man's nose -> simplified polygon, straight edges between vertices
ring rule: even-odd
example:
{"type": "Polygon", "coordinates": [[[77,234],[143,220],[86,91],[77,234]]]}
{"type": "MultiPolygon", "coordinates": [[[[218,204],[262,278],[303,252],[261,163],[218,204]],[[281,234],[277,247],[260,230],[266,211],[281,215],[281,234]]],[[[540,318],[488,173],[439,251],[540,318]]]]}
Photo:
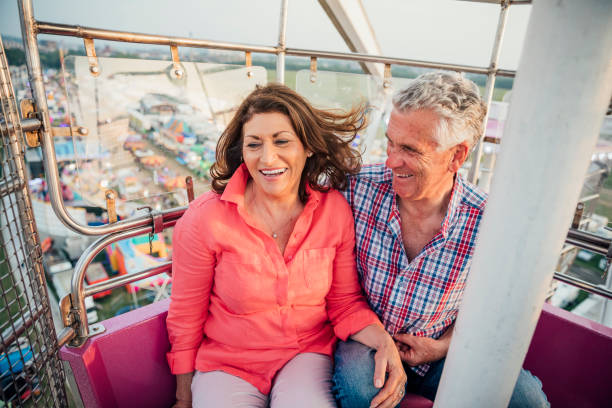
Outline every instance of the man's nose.
{"type": "Polygon", "coordinates": [[[399,167],[402,165],[402,161],[397,153],[391,149],[387,149],[387,155],[386,166],[389,168],[394,168],[399,167]]]}

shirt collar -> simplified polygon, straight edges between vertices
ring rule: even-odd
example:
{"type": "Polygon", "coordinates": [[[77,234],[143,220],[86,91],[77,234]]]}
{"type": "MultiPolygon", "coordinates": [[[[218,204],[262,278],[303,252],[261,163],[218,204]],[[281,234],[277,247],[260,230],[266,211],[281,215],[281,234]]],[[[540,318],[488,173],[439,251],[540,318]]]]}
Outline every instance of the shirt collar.
{"type": "MultiPolygon", "coordinates": [[[[227,184],[221,197],[221,200],[235,203],[240,208],[244,208],[244,196],[248,180],[251,178],[250,174],[245,164],[243,162],[232,176],[227,184]]],[[[321,199],[321,192],[315,190],[310,187],[309,182],[306,185],[306,190],[308,197],[305,207],[316,208],[321,199]]]]}

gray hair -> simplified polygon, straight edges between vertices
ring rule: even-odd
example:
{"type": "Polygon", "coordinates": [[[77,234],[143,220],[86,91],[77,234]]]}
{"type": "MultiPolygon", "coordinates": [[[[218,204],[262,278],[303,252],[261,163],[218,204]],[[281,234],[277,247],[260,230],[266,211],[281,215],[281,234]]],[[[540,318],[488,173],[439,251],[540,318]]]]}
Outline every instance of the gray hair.
{"type": "Polygon", "coordinates": [[[480,96],[478,86],[472,81],[457,73],[451,72],[429,72],[421,75],[412,81],[409,86],[397,92],[393,98],[394,107],[401,112],[405,112],[422,109],[431,109],[439,115],[440,119],[435,134],[436,140],[439,146],[439,150],[447,149],[467,140],[471,149],[478,141],[484,130],[484,120],[487,109],[480,96]]]}

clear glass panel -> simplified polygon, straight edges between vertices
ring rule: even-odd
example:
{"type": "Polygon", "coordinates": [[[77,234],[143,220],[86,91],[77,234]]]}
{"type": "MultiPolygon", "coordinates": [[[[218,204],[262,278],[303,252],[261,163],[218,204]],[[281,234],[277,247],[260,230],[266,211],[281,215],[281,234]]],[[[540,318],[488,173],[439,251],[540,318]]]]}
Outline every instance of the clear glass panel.
{"type": "Polygon", "coordinates": [[[73,126],[87,128],[88,134],[56,139],[56,150],[66,194],[65,199],[105,208],[104,192],[110,188],[118,192],[117,211],[120,216],[130,216],[138,208],[146,206],[156,209],[168,208],[186,204],[185,176],[193,176],[196,195],[208,190],[207,172],[214,159],[214,153],[217,140],[243,98],[259,84],[267,83],[266,69],[259,67],[205,63],[182,63],[183,77],[177,78],[171,61],[110,58],[98,58],[100,74],[97,78],[90,73],[88,58],[70,56],[65,61],[69,112],[73,126]]]}
{"type": "Polygon", "coordinates": [[[313,78],[309,70],[300,70],[296,76],[296,91],[303,95],[317,108],[350,110],[355,105],[365,104],[368,120],[368,127],[355,139],[355,146],[360,148],[363,154],[364,163],[376,163],[384,161],[386,145],[385,138],[385,127],[391,108],[391,98],[394,91],[409,84],[412,79],[404,78],[392,78],[390,86],[385,89],[382,78],[371,75],[318,71],[313,78]]]}

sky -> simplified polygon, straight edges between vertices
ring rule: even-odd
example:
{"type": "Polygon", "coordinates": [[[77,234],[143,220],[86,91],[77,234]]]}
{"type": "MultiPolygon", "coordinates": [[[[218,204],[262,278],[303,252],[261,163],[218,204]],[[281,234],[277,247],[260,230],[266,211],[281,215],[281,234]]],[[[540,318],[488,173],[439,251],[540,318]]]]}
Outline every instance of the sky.
{"type": "MultiPolygon", "coordinates": [[[[33,0],[35,19],[42,21],[130,31],[271,46],[277,45],[281,0],[176,0],[172,2],[156,0],[114,0],[94,1],[72,0],[33,0]]],[[[500,10],[500,5],[447,0],[362,0],[381,48],[382,55],[393,57],[481,66],[488,67],[500,10]]],[[[317,0],[290,0],[288,7],[288,25],[286,37],[288,47],[348,52],[347,48],[317,0]]],[[[517,69],[531,9],[531,5],[514,5],[510,7],[499,67],[507,69],[517,69]]],[[[0,0],[0,34],[21,36],[16,0],[0,0]]],[[[55,36],[39,36],[48,39],[63,39],[55,36]]]]}

